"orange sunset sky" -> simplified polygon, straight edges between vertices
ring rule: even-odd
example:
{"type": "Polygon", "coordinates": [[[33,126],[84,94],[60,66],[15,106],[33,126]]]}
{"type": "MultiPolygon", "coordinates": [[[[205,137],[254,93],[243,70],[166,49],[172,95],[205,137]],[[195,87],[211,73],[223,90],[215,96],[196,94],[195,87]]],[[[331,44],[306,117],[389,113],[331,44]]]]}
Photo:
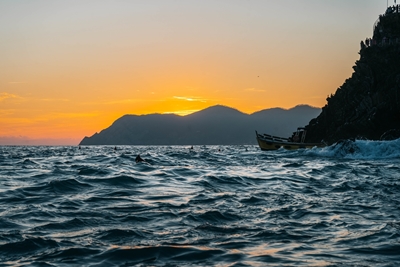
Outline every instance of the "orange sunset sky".
{"type": "Polygon", "coordinates": [[[335,92],[352,73],[352,67],[359,56],[360,41],[372,36],[373,24],[386,9],[388,1],[372,0],[132,0],[68,0],[1,0],[0,8],[0,144],[18,144],[77,145],[84,136],[90,136],[111,125],[113,121],[125,114],[173,113],[184,115],[217,104],[226,105],[247,113],[274,107],[290,108],[302,103],[323,108],[327,96],[335,92]]]}

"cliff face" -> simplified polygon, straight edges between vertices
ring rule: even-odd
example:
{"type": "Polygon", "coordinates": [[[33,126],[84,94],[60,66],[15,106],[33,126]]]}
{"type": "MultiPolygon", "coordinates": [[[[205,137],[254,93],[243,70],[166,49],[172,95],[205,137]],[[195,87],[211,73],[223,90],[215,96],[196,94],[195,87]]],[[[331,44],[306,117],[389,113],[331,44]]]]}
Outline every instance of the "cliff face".
{"type": "Polygon", "coordinates": [[[306,142],[318,142],[323,140],[330,144],[336,142],[341,139],[364,138],[372,140],[389,139],[395,139],[400,137],[400,19],[399,7],[379,18],[375,26],[373,38],[361,43],[360,58],[355,64],[353,73],[335,93],[327,98],[327,103],[318,117],[310,121],[306,127],[307,131],[306,142]]]}

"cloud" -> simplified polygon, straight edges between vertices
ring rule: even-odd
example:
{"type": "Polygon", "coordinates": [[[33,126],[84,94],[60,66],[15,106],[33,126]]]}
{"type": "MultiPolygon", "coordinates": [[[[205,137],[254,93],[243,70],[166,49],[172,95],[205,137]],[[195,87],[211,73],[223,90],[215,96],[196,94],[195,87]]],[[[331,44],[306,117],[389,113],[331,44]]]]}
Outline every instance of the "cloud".
{"type": "Polygon", "coordinates": [[[0,116],[4,118],[4,117],[14,114],[16,111],[16,109],[0,109],[0,116]]]}
{"type": "Polygon", "coordinates": [[[0,95],[0,101],[3,101],[7,99],[17,99],[27,101],[34,101],[53,102],[67,102],[71,100],[64,98],[43,98],[27,97],[29,98],[19,96],[14,94],[12,94],[5,92],[1,92],[0,95]]]}
{"type": "Polygon", "coordinates": [[[203,103],[207,102],[207,99],[196,97],[189,97],[177,96],[172,97],[175,99],[187,101],[193,102],[197,101],[195,102],[203,102],[203,103]]]}
{"type": "Polygon", "coordinates": [[[246,88],[245,91],[254,92],[265,92],[265,90],[253,88],[246,88]]]}
{"type": "Polygon", "coordinates": [[[6,99],[15,98],[20,98],[19,96],[5,92],[1,92],[3,93],[0,93],[0,101],[2,101],[6,99]]]}
{"type": "Polygon", "coordinates": [[[70,101],[69,99],[61,98],[60,99],[54,98],[44,98],[40,99],[37,100],[41,101],[50,102],[56,101],[61,102],[66,102],[70,101]]]}

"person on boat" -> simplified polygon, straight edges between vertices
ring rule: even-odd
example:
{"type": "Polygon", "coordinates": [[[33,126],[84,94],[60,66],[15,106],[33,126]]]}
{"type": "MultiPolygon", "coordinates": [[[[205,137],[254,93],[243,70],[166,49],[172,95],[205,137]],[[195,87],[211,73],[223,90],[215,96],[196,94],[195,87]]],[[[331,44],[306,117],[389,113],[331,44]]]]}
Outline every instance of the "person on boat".
{"type": "Polygon", "coordinates": [[[288,141],[291,142],[298,142],[299,137],[298,136],[297,134],[296,136],[296,132],[293,132],[291,137],[288,138],[288,141]]]}
{"type": "Polygon", "coordinates": [[[135,162],[138,163],[138,162],[142,162],[145,160],[141,158],[140,155],[137,155],[136,159],[135,157],[135,162]]]}
{"type": "Polygon", "coordinates": [[[288,142],[293,142],[293,139],[295,135],[295,132],[293,132],[291,136],[288,138],[288,142]]]}

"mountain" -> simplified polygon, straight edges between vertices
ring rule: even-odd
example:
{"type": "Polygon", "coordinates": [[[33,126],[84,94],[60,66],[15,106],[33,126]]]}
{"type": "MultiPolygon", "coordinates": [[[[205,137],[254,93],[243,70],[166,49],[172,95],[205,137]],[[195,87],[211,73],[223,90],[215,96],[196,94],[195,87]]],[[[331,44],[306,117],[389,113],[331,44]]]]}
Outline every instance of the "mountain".
{"type": "Polygon", "coordinates": [[[327,103],[318,117],[310,121],[306,127],[307,131],[306,142],[313,142],[325,141],[330,144],[342,139],[363,138],[373,140],[381,140],[396,139],[400,137],[400,15],[399,10],[389,7],[385,14],[380,16],[375,25],[372,38],[361,42],[360,59],[355,63],[353,75],[346,80],[342,86],[337,89],[336,93],[327,98],[327,103]]]}
{"type": "Polygon", "coordinates": [[[256,144],[255,131],[264,132],[275,135],[288,136],[300,126],[304,126],[311,119],[316,117],[321,111],[321,109],[304,105],[298,106],[288,110],[278,108],[263,110],[249,115],[229,107],[218,105],[184,116],[169,114],[125,115],[115,121],[111,126],[92,136],[83,138],[79,145],[225,145],[256,144]]]}

